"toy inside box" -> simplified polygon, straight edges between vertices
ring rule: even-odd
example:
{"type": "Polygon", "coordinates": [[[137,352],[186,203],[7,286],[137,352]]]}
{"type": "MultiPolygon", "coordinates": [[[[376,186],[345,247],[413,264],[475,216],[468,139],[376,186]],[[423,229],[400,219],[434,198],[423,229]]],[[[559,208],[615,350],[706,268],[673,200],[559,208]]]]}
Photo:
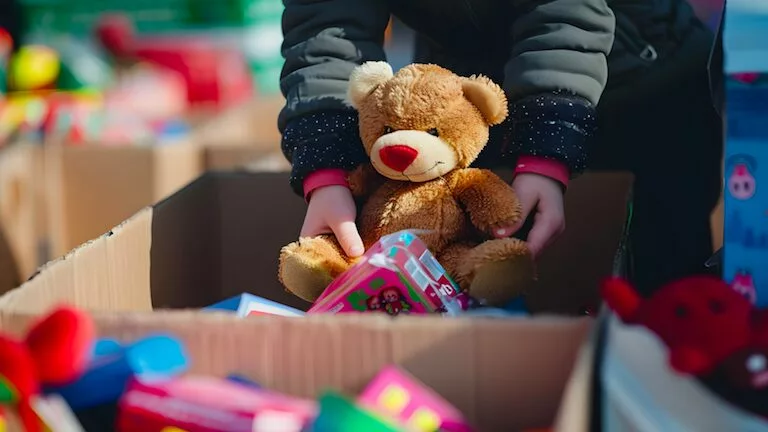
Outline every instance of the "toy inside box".
{"type": "Polygon", "coordinates": [[[316,401],[288,396],[262,387],[241,377],[223,379],[200,375],[180,375],[188,369],[188,359],[182,344],[172,337],[161,335],[150,336],[124,345],[109,339],[95,340],[92,320],[86,313],[63,305],[55,309],[33,325],[22,339],[0,334],[0,354],[6,361],[0,362],[0,400],[19,421],[26,432],[85,430],[77,417],[88,419],[88,408],[113,406],[117,416],[98,430],[162,432],[170,429],[194,432],[263,432],[344,431],[461,432],[474,430],[458,410],[406,372],[394,366],[387,366],[372,380],[354,401],[329,389],[316,401]]]}
{"type": "MultiPolygon", "coordinates": [[[[20,288],[0,297],[0,327],[22,335],[31,318],[64,301],[91,312],[100,337],[130,342],[158,332],[178,337],[191,360],[189,374],[223,377],[236,372],[272,391],[315,401],[327,388],[355,396],[387,365],[397,365],[450,403],[481,431],[515,430],[550,426],[579,345],[589,329],[591,318],[538,315],[528,319],[454,319],[431,315],[389,317],[382,313],[312,314],[302,317],[260,316],[243,319],[227,314],[198,310],[246,292],[304,311],[310,305],[285,291],[277,278],[279,248],[294,240],[305,211],[305,201],[289,192],[287,173],[209,173],[154,206],[144,210],[111,231],[47,266],[20,288]]],[[[631,176],[621,173],[589,173],[571,182],[566,204],[570,230],[540,258],[538,284],[526,300],[532,311],[578,315],[582,306],[596,301],[598,281],[611,273],[624,230],[631,176]]]]}

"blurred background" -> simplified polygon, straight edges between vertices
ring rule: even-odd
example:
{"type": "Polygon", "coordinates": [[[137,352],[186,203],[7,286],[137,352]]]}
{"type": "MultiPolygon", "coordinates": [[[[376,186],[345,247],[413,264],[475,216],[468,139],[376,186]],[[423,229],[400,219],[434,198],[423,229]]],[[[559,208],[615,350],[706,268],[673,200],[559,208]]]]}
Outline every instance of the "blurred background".
{"type": "MultiPolygon", "coordinates": [[[[101,235],[145,206],[161,200],[209,169],[287,170],[289,166],[280,153],[276,117],[283,104],[278,81],[282,65],[281,0],[0,0],[0,286],[14,286],[31,275],[41,263],[62,255],[83,242],[101,235]]],[[[412,61],[412,32],[395,20],[388,29],[386,50],[395,69],[412,61]]],[[[704,21],[716,26],[719,10],[717,0],[691,0],[704,21]]]]}

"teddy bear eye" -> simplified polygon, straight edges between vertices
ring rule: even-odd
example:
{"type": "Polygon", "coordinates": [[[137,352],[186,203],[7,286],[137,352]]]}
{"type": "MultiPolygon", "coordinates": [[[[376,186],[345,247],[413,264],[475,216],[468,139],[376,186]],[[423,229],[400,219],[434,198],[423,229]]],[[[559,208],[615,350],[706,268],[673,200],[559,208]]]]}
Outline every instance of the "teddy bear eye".
{"type": "Polygon", "coordinates": [[[388,134],[393,132],[394,131],[392,127],[388,126],[385,126],[383,130],[383,134],[388,134]]]}
{"type": "Polygon", "coordinates": [[[427,131],[427,133],[436,137],[439,137],[439,133],[437,129],[436,128],[432,128],[427,131]]]}

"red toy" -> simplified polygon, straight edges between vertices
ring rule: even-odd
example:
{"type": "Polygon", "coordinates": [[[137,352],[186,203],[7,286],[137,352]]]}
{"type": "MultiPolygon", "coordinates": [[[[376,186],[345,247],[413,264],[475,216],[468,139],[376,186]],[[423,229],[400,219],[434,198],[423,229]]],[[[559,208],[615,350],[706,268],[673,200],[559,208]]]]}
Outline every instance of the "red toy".
{"type": "Polygon", "coordinates": [[[628,282],[616,278],[605,281],[602,290],[603,297],[609,306],[627,323],[643,325],[659,336],[669,349],[670,365],[679,372],[700,375],[710,371],[731,354],[748,345],[753,337],[753,313],[751,305],[747,299],[729,287],[727,283],[715,277],[697,276],[683,279],[667,284],[647,299],[642,299],[628,282]]]}
{"type": "Polygon", "coordinates": [[[6,335],[0,335],[0,395],[4,396],[2,402],[14,405],[18,411],[21,422],[27,432],[36,432],[44,430],[42,423],[32,406],[35,397],[39,394],[41,385],[60,385],[77,379],[84,369],[91,355],[95,336],[95,330],[92,321],[83,313],[68,307],[60,307],[32,326],[24,340],[17,340],[6,335]]]}
{"type": "Polygon", "coordinates": [[[200,39],[160,37],[136,37],[133,25],[126,17],[119,15],[105,16],[97,26],[96,33],[99,41],[115,58],[144,61],[176,71],[184,78],[187,88],[187,96],[190,104],[214,104],[220,107],[247,100],[253,93],[253,82],[243,55],[239,51],[222,49],[200,39]]]}

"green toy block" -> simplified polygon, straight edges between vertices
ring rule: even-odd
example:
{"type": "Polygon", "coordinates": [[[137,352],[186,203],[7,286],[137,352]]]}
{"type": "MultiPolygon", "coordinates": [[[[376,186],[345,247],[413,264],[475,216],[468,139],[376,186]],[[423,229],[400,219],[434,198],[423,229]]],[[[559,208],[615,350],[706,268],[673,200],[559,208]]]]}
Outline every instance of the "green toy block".
{"type": "Polygon", "coordinates": [[[371,412],[360,407],[352,401],[339,393],[328,391],[319,398],[319,413],[310,431],[313,432],[406,432],[391,422],[371,412]]]}

